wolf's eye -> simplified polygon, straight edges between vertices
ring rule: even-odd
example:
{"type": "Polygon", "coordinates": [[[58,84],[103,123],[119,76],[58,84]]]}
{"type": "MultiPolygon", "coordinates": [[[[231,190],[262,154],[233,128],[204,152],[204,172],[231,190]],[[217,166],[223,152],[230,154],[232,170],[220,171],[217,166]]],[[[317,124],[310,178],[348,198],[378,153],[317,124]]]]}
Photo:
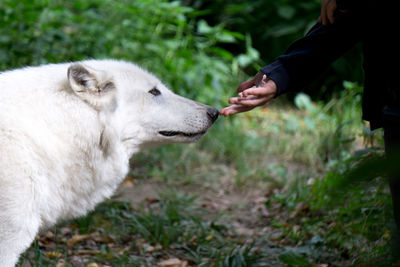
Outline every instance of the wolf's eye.
{"type": "Polygon", "coordinates": [[[161,95],[161,92],[155,87],[153,88],[147,92],[155,96],[160,95],[161,95]]]}

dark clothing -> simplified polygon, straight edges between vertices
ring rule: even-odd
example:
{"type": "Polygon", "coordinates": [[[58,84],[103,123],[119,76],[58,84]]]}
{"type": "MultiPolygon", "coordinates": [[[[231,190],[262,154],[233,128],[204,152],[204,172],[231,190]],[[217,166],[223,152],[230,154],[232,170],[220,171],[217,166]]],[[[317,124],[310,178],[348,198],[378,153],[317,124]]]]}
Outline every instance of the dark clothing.
{"type": "MultiPolygon", "coordinates": [[[[400,253],[399,255],[400,247],[400,173],[394,173],[389,180],[389,184],[392,197],[393,210],[394,214],[395,221],[397,225],[398,230],[392,233],[393,243],[393,248],[395,259],[400,260],[400,253]]],[[[391,162],[395,162],[399,159],[400,143],[400,123],[395,124],[390,118],[388,122],[385,118],[384,121],[384,134],[386,155],[391,162]]]]}
{"type": "MultiPolygon", "coordinates": [[[[394,162],[398,160],[400,156],[399,154],[400,150],[400,118],[396,114],[393,116],[384,111],[384,131],[385,149],[387,158],[392,162],[394,162]]],[[[392,195],[392,199],[394,211],[395,220],[400,223],[400,174],[395,173],[390,176],[389,183],[392,195]]]]}
{"type": "MultiPolygon", "coordinates": [[[[317,24],[302,38],[294,42],[283,55],[271,64],[262,68],[261,72],[276,83],[278,89],[277,96],[287,92],[301,90],[323,72],[326,67],[356,44],[361,42],[363,46],[365,80],[362,106],[364,119],[369,121],[372,129],[384,127],[385,135],[386,153],[389,158],[396,154],[396,147],[400,147],[400,88],[399,84],[400,72],[400,44],[398,38],[400,32],[399,23],[399,0],[336,0],[339,10],[348,10],[344,13],[337,11],[335,15],[335,23],[325,26],[317,24]]],[[[395,221],[400,235],[400,174],[393,173],[389,181],[393,202],[395,221]]]]}
{"type": "Polygon", "coordinates": [[[283,55],[271,64],[260,70],[277,84],[278,90],[277,96],[290,91],[298,91],[304,88],[326,69],[331,63],[360,41],[363,45],[365,79],[363,101],[363,119],[370,121],[372,129],[382,127],[382,108],[387,107],[400,107],[399,83],[396,78],[400,74],[399,69],[400,59],[399,55],[400,43],[397,37],[400,31],[397,12],[399,11],[397,0],[337,0],[338,9],[349,9],[346,13],[336,12],[336,23],[325,26],[318,23],[302,38],[294,42],[283,55]]]}

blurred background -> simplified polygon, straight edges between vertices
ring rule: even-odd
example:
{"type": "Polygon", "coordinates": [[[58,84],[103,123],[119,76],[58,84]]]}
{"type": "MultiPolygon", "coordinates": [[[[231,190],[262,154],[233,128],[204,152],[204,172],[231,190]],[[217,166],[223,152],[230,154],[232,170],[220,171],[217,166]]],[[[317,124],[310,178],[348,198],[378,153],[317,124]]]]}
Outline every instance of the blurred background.
{"type": "MultiPolygon", "coordinates": [[[[207,136],[195,144],[166,146],[133,156],[131,170],[116,199],[108,201],[87,217],[60,225],[40,236],[20,260],[20,265],[43,266],[89,266],[194,266],[387,266],[391,260],[390,245],[392,222],[390,195],[382,176],[355,184],[342,181],[349,169],[365,158],[382,154],[382,131],[371,132],[367,124],[362,122],[360,106],[363,78],[361,48],[355,47],[325,71],[321,77],[302,92],[292,93],[275,100],[268,106],[228,118],[220,118],[207,136]]],[[[89,59],[113,58],[132,61],[152,72],[176,93],[218,108],[226,107],[229,97],[234,96],[238,85],[255,74],[261,67],[275,60],[295,40],[303,36],[319,17],[320,1],[268,0],[241,1],[203,0],[168,1],[164,0],[76,0],[0,0],[0,71],[21,67],[89,59]]]]}

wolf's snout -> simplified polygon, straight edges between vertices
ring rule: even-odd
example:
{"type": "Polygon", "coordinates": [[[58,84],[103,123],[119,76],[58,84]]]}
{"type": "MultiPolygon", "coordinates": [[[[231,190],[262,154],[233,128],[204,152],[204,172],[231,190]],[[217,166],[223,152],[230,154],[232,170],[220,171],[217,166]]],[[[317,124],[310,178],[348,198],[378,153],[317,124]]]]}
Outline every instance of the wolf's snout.
{"type": "Polygon", "coordinates": [[[218,117],[219,113],[219,111],[217,109],[210,107],[207,108],[207,113],[210,118],[212,121],[212,123],[215,122],[218,117]]]}

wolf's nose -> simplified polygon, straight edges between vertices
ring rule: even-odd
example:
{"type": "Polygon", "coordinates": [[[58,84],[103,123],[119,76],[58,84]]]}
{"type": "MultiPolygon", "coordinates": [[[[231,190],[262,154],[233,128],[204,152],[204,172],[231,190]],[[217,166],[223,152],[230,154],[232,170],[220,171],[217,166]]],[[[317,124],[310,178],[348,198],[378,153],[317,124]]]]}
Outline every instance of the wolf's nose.
{"type": "Polygon", "coordinates": [[[208,115],[212,121],[213,122],[215,122],[218,117],[219,113],[220,112],[216,109],[211,107],[208,107],[207,112],[208,115]]]}

